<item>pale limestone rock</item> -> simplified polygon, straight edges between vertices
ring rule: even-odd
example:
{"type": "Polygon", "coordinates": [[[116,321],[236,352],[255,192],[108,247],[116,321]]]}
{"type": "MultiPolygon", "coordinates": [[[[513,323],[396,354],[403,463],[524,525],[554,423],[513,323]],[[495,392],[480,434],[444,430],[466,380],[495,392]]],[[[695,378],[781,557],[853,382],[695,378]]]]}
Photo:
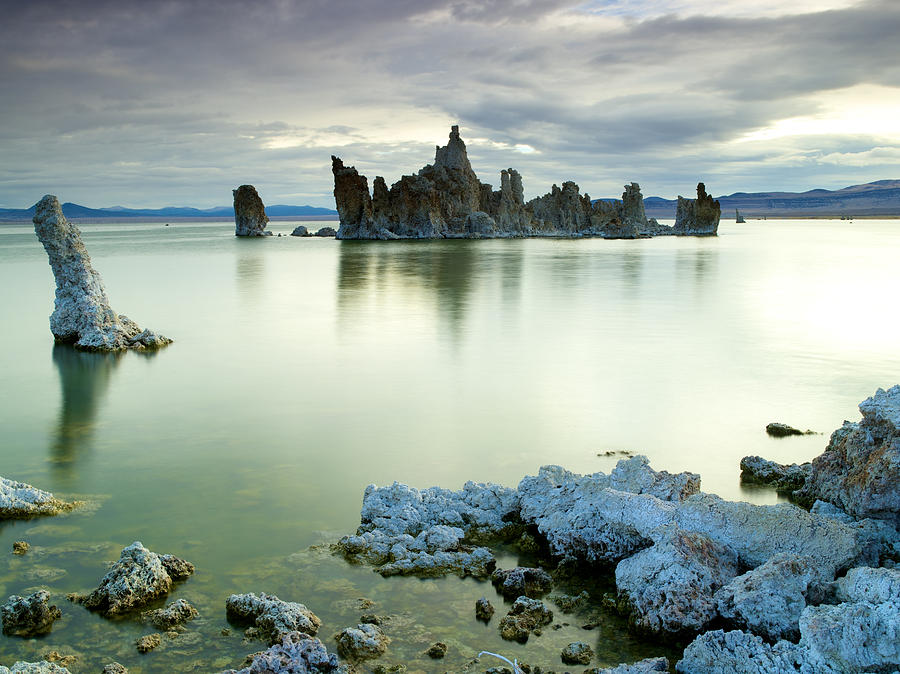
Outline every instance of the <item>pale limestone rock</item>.
{"type": "Polygon", "coordinates": [[[160,555],[145,548],[141,542],[137,541],[123,549],[119,559],[102,579],[99,587],[81,601],[89,609],[99,611],[107,616],[122,614],[137,608],[153,600],[168,594],[176,580],[183,580],[193,573],[194,567],[188,562],[170,555],[160,555]]]}
{"type": "Polygon", "coordinates": [[[168,630],[177,625],[180,625],[195,618],[199,615],[198,611],[186,600],[181,598],[164,607],[164,608],[143,612],[141,616],[142,619],[149,622],[159,629],[164,630],[168,630]]]}
{"type": "Polygon", "coordinates": [[[319,237],[330,238],[336,236],[336,230],[329,226],[319,228],[315,233],[314,236],[319,237]]]}
{"type": "Polygon", "coordinates": [[[835,674],[832,670],[818,670],[808,662],[808,653],[807,649],[787,641],[780,641],[773,646],[765,642],[762,638],[746,632],[715,630],[700,635],[685,649],[683,657],[676,665],[676,671],[680,674],[768,674],[794,672],[801,674],[835,674]]]}
{"type": "Polygon", "coordinates": [[[264,230],[269,221],[265,211],[265,207],[254,186],[250,185],[243,185],[233,190],[235,221],[235,235],[240,237],[257,236],[271,236],[272,232],[264,230]]]}
{"type": "Polygon", "coordinates": [[[100,275],[93,267],[79,230],[67,221],[55,196],[47,195],[37,204],[33,220],[35,232],[45,249],[56,281],[55,307],[50,319],[51,330],[57,342],[73,344],[76,348],[98,351],[114,351],[126,349],[155,349],[169,344],[172,340],[140,327],[126,316],[116,314],[111,307],[100,275]]]}
{"type": "Polygon", "coordinates": [[[299,603],[282,601],[276,595],[257,594],[229,595],[226,601],[226,610],[229,615],[253,622],[270,644],[275,644],[283,640],[288,633],[297,631],[314,637],[321,625],[321,620],[304,605],[299,603]]]}
{"type": "Polygon", "coordinates": [[[337,655],[328,653],[326,647],[319,639],[300,632],[289,632],[283,636],[282,640],[265,651],[254,655],[249,666],[240,670],[227,670],[221,674],[351,674],[351,670],[345,665],[339,663],[337,655]]]}
{"type": "Polygon", "coordinates": [[[678,195],[676,210],[676,220],[673,231],[678,235],[686,235],[703,236],[716,235],[721,213],[719,202],[715,200],[706,193],[705,186],[702,182],[697,185],[697,199],[687,199],[678,195]]]}
{"type": "Polygon", "coordinates": [[[2,630],[4,634],[25,637],[31,637],[51,632],[53,622],[61,617],[61,611],[55,606],[48,605],[50,594],[45,590],[40,590],[26,597],[15,595],[10,596],[7,601],[0,609],[0,616],[2,616],[2,630]]]}
{"type": "Polygon", "coordinates": [[[842,672],[869,672],[894,671],[900,668],[900,602],[894,601],[877,604],[866,602],[813,606],[806,608],[800,618],[801,644],[809,649],[811,661],[824,669],[829,667],[842,672]]]}
{"type": "Polygon", "coordinates": [[[347,627],[335,636],[339,654],[344,657],[354,661],[376,658],[383,655],[391,641],[389,637],[385,635],[377,625],[366,623],[360,623],[355,628],[347,627]]]}
{"type": "Polygon", "coordinates": [[[835,581],[836,596],[839,602],[869,602],[875,604],[890,602],[900,603],[900,569],[892,568],[855,567],[849,570],[845,576],[835,581]]]}
{"type": "Polygon", "coordinates": [[[19,482],[0,477],[0,520],[7,519],[16,519],[47,515],[53,515],[72,510],[75,504],[62,501],[54,497],[52,493],[41,490],[23,482],[19,482]]]}
{"type": "Polygon", "coordinates": [[[824,453],[813,460],[811,474],[799,496],[803,502],[810,503],[817,499],[832,503],[856,518],[868,517],[886,520],[896,527],[900,525],[900,463],[900,385],[896,385],[886,391],[881,389],[858,405],[863,417],[859,423],[844,422],[843,427],[834,432],[824,453]]]}
{"type": "Polygon", "coordinates": [[[575,235],[587,233],[591,225],[591,203],[588,195],[581,195],[577,184],[571,181],[565,181],[560,189],[555,183],[549,193],[528,202],[529,209],[533,212],[536,230],[549,234],[558,234],[575,235]]]}

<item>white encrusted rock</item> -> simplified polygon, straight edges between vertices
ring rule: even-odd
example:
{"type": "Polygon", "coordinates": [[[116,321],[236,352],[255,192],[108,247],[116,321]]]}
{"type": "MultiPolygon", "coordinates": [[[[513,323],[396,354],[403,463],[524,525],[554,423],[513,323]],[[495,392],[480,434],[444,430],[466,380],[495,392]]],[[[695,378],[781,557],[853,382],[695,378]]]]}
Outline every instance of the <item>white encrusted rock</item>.
{"type": "Polygon", "coordinates": [[[226,610],[229,615],[252,621],[268,640],[272,644],[279,643],[289,632],[298,632],[314,636],[321,625],[320,619],[302,603],[281,601],[276,595],[257,594],[233,594],[226,599],[226,610]]]}
{"type": "Polygon", "coordinates": [[[338,647],[338,651],[341,656],[355,661],[376,658],[384,653],[391,641],[376,624],[362,623],[353,628],[349,626],[335,636],[338,647]]]}
{"type": "Polygon", "coordinates": [[[835,581],[836,598],[841,602],[870,602],[874,604],[889,602],[900,602],[900,569],[892,568],[857,567],[849,570],[845,576],[835,581]]]}
{"type": "Polygon", "coordinates": [[[807,607],[800,618],[801,644],[809,649],[811,662],[843,672],[873,672],[892,671],[900,668],[900,602],[891,601],[877,604],[868,602],[848,603],[807,607]]]}
{"type": "Polygon", "coordinates": [[[55,606],[49,605],[50,593],[45,590],[40,590],[26,597],[15,595],[10,596],[7,601],[0,609],[0,616],[2,616],[2,630],[4,634],[25,637],[31,637],[51,632],[53,622],[61,617],[61,611],[55,606]]]}
{"type": "Polygon", "coordinates": [[[75,504],[64,502],[54,497],[52,493],[44,491],[25,483],[15,481],[0,477],[0,520],[4,519],[25,518],[44,515],[55,515],[72,509],[75,504]]]}
{"type": "Polygon", "coordinates": [[[762,638],[746,632],[715,630],[699,635],[685,650],[682,658],[676,665],[676,671],[680,674],[770,674],[786,672],[801,674],[834,674],[832,670],[819,670],[809,663],[807,649],[787,641],[780,641],[773,646],[765,642],[762,638]]]}
{"type": "Polygon", "coordinates": [[[254,655],[249,666],[240,670],[227,670],[221,674],[350,674],[349,667],[340,664],[336,655],[328,653],[326,647],[319,639],[300,632],[290,632],[283,635],[281,642],[272,646],[268,650],[254,655]]]}
{"type": "Polygon", "coordinates": [[[130,349],[158,348],[173,341],[148,330],[143,330],[131,319],[112,310],[100,275],[92,266],[90,257],[83,243],[79,229],[67,221],[55,196],[47,195],[37,204],[33,220],[35,232],[45,249],[56,281],[55,308],[50,318],[51,331],[57,342],[73,344],[77,348],[96,351],[112,351],[130,349]]]}
{"type": "Polygon", "coordinates": [[[70,670],[55,663],[45,661],[35,662],[29,662],[19,661],[10,667],[0,666],[0,674],[70,674],[70,670]]]}
{"type": "Polygon", "coordinates": [[[181,598],[164,607],[164,608],[143,612],[141,616],[143,620],[149,622],[159,629],[164,630],[168,630],[177,625],[180,625],[197,617],[199,614],[195,607],[190,604],[186,599],[181,598]]]}
{"type": "Polygon", "coordinates": [[[189,562],[170,555],[160,555],[145,548],[139,540],[123,549],[119,559],[102,579],[98,588],[81,601],[87,608],[99,611],[108,616],[125,613],[140,607],[153,600],[166,595],[170,591],[175,580],[182,580],[193,573],[194,567],[189,562]]]}

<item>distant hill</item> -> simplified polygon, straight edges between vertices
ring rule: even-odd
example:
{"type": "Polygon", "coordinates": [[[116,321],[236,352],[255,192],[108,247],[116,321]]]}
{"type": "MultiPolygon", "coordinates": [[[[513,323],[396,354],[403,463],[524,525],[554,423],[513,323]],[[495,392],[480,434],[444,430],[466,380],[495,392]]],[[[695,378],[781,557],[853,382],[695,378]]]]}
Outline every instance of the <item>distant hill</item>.
{"type": "MultiPolygon", "coordinates": [[[[779,192],[746,193],[742,192],[716,197],[720,203],[723,217],[732,219],[735,207],[746,217],[793,217],[888,216],[900,216],[900,180],[881,180],[852,186],[837,190],[816,189],[801,193],[779,192]]],[[[675,217],[676,201],[653,197],[644,199],[645,211],[648,217],[671,219],[675,217]]],[[[695,197],[694,192],[682,196],[695,197]]]]}
{"type": "MultiPolygon", "coordinates": [[[[69,219],[84,219],[171,218],[233,218],[234,212],[232,205],[207,209],[200,209],[189,207],[169,207],[157,209],[132,209],[119,206],[95,209],[68,202],[62,205],[63,214],[69,219]]],[[[337,211],[331,209],[308,206],[275,205],[266,207],[266,213],[271,217],[288,217],[337,216],[337,211]]],[[[30,221],[34,215],[35,205],[27,209],[0,209],[0,221],[30,221]]]]}

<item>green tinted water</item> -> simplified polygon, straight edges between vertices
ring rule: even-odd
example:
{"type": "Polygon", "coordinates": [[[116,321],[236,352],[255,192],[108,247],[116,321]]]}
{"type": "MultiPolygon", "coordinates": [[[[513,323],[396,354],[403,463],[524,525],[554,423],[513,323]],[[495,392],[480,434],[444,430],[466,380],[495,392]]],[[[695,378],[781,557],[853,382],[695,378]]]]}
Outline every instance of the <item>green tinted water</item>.
{"type": "MultiPolygon", "coordinates": [[[[85,243],[105,281],[114,308],[177,341],[159,354],[91,355],[53,346],[48,324],[55,289],[46,257],[30,226],[0,226],[0,313],[3,323],[0,474],[94,504],[70,516],[0,524],[0,597],[44,584],[65,615],[42,640],[0,637],[0,663],[36,659],[51,649],[80,656],[72,672],[95,672],[114,658],[134,672],[213,671],[241,664],[244,655],[263,648],[226,623],[223,600],[231,592],[267,592],[308,605],[324,622],[320,635],[332,649],[332,635],[365,612],[394,615],[385,630],[395,639],[382,663],[407,662],[411,671],[458,671],[482,648],[562,670],[558,652],[570,641],[589,641],[604,665],[672,652],[629,635],[622,621],[594,606],[556,621],[561,625],[522,645],[500,641],[496,626],[474,621],[474,600],[483,595],[502,605],[489,584],[468,580],[383,579],[366,567],[352,567],[320,546],[356,529],[363,490],[368,483],[458,488],[468,479],[513,485],[545,463],[557,463],[577,472],[609,471],[617,458],[597,456],[611,449],[645,453],[657,469],[701,472],[704,490],[759,503],[775,502],[773,492],[740,488],[738,461],[755,453],[784,462],[807,460],[821,452],[830,434],[873,390],[900,382],[899,225],[894,221],[783,221],[722,226],[719,238],[630,241],[516,240],[379,243],[290,238],[236,240],[230,223],[82,225],[85,243]],[[151,630],[130,620],[110,622],[64,600],[65,592],[92,590],[120,549],[133,541],[192,560],[198,571],[170,597],[186,597],[202,611],[183,636],[142,657],[132,641],[151,630]],[[779,440],[767,438],[763,426],[776,419],[826,434],[779,440]],[[438,638],[451,646],[446,660],[433,662],[421,653],[438,638]],[[34,546],[28,556],[12,557],[12,542],[23,538],[34,546]],[[376,603],[362,612],[360,597],[376,603]]],[[[270,229],[287,234],[296,223],[272,223],[270,229]]],[[[597,596],[608,587],[601,577],[588,588],[597,596]]],[[[517,561],[502,550],[502,566],[517,561]]]]}

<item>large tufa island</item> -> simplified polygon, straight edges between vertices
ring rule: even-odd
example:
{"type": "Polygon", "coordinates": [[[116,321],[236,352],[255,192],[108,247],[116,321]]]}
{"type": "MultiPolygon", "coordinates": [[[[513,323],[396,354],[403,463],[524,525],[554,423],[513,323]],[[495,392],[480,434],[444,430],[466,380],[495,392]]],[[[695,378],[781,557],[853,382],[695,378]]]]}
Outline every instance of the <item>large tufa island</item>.
{"type": "Polygon", "coordinates": [[[171,339],[140,327],[125,315],[119,315],[110,307],[105,288],[99,273],[94,269],[78,228],[67,221],[55,196],[47,194],[36,206],[33,222],[36,235],[45,248],[56,281],[55,308],[50,318],[51,331],[58,343],[68,343],[79,349],[94,351],[108,351],[156,349],[171,343],[171,339]]]}
{"type": "Polygon", "coordinates": [[[383,177],[376,177],[370,195],[367,178],[359,174],[354,167],[346,167],[340,158],[332,155],[332,168],[335,184],[334,194],[340,218],[339,239],[480,238],[542,236],[624,238],[641,238],[660,235],[716,235],[720,215],[719,203],[707,195],[703,184],[698,185],[698,200],[679,198],[675,227],[668,227],[646,217],[640,186],[636,182],[626,186],[621,201],[592,200],[588,194],[582,195],[574,182],[568,181],[541,197],[525,202],[521,175],[512,168],[501,171],[500,190],[494,191],[491,185],[480,182],[472,168],[457,126],[453,126],[446,146],[436,148],[434,163],[424,167],[415,175],[405,175],[388,189],[383,177]]]}

